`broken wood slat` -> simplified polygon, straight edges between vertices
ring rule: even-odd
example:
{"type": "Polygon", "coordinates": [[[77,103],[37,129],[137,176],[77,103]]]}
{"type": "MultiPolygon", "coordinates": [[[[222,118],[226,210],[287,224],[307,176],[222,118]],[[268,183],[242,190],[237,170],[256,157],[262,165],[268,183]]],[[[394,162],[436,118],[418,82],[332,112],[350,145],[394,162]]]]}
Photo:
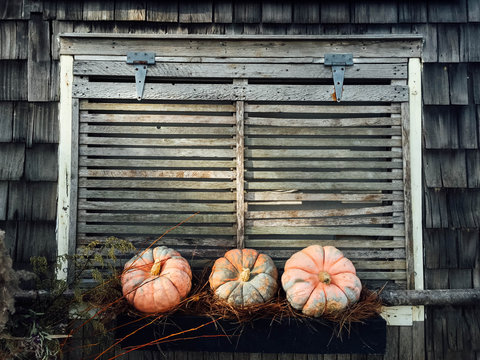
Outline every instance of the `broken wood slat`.
{"type": "Polygon", "coordinates": [[[195,179],[199,178],[210,179],[229,179],[231,180],[235,178],[235,173],[232,171],[219,171],[197,170],[136,170],[132,169],[128,170],[106,169],[92,169],[80,168],[79,176],[92,178],[96,177],[133,178],[176,178],[195,179]]]}
{"type": "Polygon", "coordinates": [[[132,49],[141,49],[147,52],[153,52],[167,56],[186,56],[261,57],[323,57],[325,53],[349,53],[358,54],[358,57],[376,57],[380,54],[384,57],[421,57],[421,49],[418,38],[406,39],[388,39],[388,41],[379,41],[370,36],[371,39],[356,39],[337,41],[332,41],[333,37],[326,39],[317,38],[317,39],[288,36],[281,38],[274,39],[270,36],[264,39],[242,38],[238,36],[232,39],[221,36],[209,35],[208,39],[193,35],[182,39],[182,36],[162,38],[157,35],[153,39],[145,35],[136,36],[116,34],[115,38],[108,38],[96,37],[95,42],[85,41],[90,35],[71,37],[62,36],[61,41],[61,54],[70,55],[123,55],[132,49]],[[218,46],[218,39],[222,39],[222,47],[218,46]]]}
{"type": "Polygon", "coordinates": [[[264,104],[248,104],[247,102],[245,111],[251,116],[252,113],[295,113],[302,114],[306,113],[317,114],[355,114],[359,115],[368,114],[401,114],[401,109],[399,104],[383,105],[368,105],[364,106],[352,105],[304,105],[300,104],[296,105],[279,104],[274,105],[264,104]]]}
{"type": "Polygon", "coordinates": [[[94,190],[82,188],[83,189],[79,189],[78,197],[81,199],[123,199],[146,200],[206,200],[227,201],[231,201],[235,200],[235,194],[231,192],[226,192],[212,191],[208,192],[196,191],[148,191],[149,190],[142,191],[126,190],[128,191],[116,190],[94,190]]]}
{"type": "MultiPolygon", "coordinates": [[[[184,214],[174,214],[170,213],[166,214],[138,213],[100,213],[83,210],[78,211],[78,217],[79,221],[91,223],[100,222],[125,223],[146,223],[150,222],[158,224],[170,224],[175,225],[185,219],[186,215],[184,214]]],[[[235,214],[209,214],[201,213],[188,220],[188,223],[232,223],[232,227],[236,219],[235,214]]]]}
{"type": "Polygon", "coordinates": [[[105,180],[101,179],[95,180],[80,178],[79,181],[79,187],[98,188],[108,188],[149,189],[161,190],[162,189],[181,189],[185,190],[189,189],[208,190],[218,190],[235,189],[235,183],[231,181],[181,181],[149,180],[143,180],[139,179],[135,180],[116,179],[110,180],[105,180]]]}
{"type": "Polygon", "coordinates": [[[80,156],[79,161],[80,166],[110,167],[135,168],[144,168],[146,167],[161,168],[231,168],[235,167],[235,160],[200,160],[196,159],[186,160],[175,160],[153,159],[144,159],[140,158],[136,159],[95,158],[89,158],[85,156],[80,156]]]}
{"type": "Polygon", "coordinates": [[[245,185],[246,190],[273,190],[278,191],[283,190],[285,191],[314,190],[318,191],[323,190],[356,190],[369,191],[376,190],[374,191],[389,190],[403,190],[403,185],[399,184],[382,182],[369,182],[365,183],[357,182],[292,182],[286,181],[278,182],[268,181],[270,182],[248,181],[245,185]]]}
{"type": "MultiPolygon", "coordinates": [[[[114,235],[131,234],[162,234],[171,228],[171,226],[145,225],[101,225],[97,224],[93,225],[89,225],[79,222],[78,225],[78,232],[89,234],[110,234],[114,235]]],[[[216,226],[189,226],[183,225],[168,232],[176,235],[180,234],[199,235],[236,235],[236,225],[228,227],[226,226],[222,227],[216,226]]]]}
{"type": "Polygon", "coordinates": [[[230,104],[165,104],[157,103],[153,104],[149,103],[109,103],[93,102],[86,100],[80,100],[80,110],[99,111],[121,111],[144,112],[234,112],[235,110],[234,106],[230,104]]]}
{"type": "Polygon", "coordinates": [[[340,239],[342,240],[334,239],[330,240],[326,239],[317,240],[299,239],[291,240],[293,239],[254,239],[246,238],[246,246],[254,248],[302,248],[316,244],[320,244],[323,246],[334,246],[342,250],[345,249],[378,249],[382,248],[395,249],[405,249],[405,244],[403,240],[381,240],[359,239],[354,237],[349,239],[340,239]]]}
{"type": "Polygon", "coordinates": [[[365,215],[379,214],[390,213],[403,210],[403,205],[389,206],[364,207],[362,208],[340,209],[314,210],[288,210],[266,211],[247,211],[246,215],[246,219],[264,219],[295,218],[306,218],[327,217],[342,216],[365,215]]]}
{"type": "Polygon", "coordinates": [[[279,138],[277,137],[273,138],[247,137],[245,140],[245,146],[265,146],[288,147],[348,147],[382,147],[401,146],[401,139],[362,139],[340,138],[296,138],[279,138]]]}
{"type": "Polygon", "coordinates": [[[355,128],[315,128],[275,127],[247,127],[245,130],[246,135],[267,135],[290,136],[345,136],[380,136],[401,135],[401,130],[396,128],[374,128],[376,127],[369,128],[365,127],[355,128]]]}
{"type": "MultiPolygon", "coordinates": [[[[172,63],[159,62],[148,66],[148,77],[175,78],[208,78],[267,79],[277,79],[281,78],[288,79],[332,79],[332,70],[322,64],[267,64],[223,63],[172,63]]],[[[406,79],[407,73],[407,64],[356,64],[345,69],[345,77],[349,79],[406,79]]],[[[132,66],[124,61],[79,61],[74,62],[74,75],[95,76],[133,76],[132,66]]]]}
{"type": "Polygon", "coordinates": [[[234,158],[234,149],[215,149],[183,148],[130,148],[124,147],[120,148],[110,147],[87,147],[84,145],[80,147],[79,155],[100,156],[114,156],[118,157],[125,156],[133,157],[131,156],[143,157],[148,156],[171,157],[189,157],[187,158],[195,157],[202,158],[200,157],[209,158],[234,158]]]}
{"type": "Polygon", "coordinates": [[[335,161],[303,159],[289,160],[265,160],[247,159],[244,164],[248,168],[272,168],[277,169],[290,168],[294,169],[299,168],[305,169],[310,168],[320,169],[321,168],[335,168],[342,169],[347,168],[370,169],[401,169],[402,165],[401,162],[394,162],[387,159],[380,161],[365,161],[361,159],[354,161],[339,160],[335,161]]]}
{"type": "Polygon", "coordinates": [[[363,194],[334,194],[326,193],[328,194],[318,193],[292,193],[270,192],[250,192],[245,195],[245,199],[250,202],[263,201],[335,201],[358,202],[369,202],[392,201],[396,200],[401,202],[403,199],[403,194],[381,194],[377,193],[363,194]]]}
{"type": "Polygon", "coordinates": [[[397,173],[393,172],[365,171],[316,171],[314,172],[309,169],[305,171],[259,171],[255,170],[251,171],[246,171],[245,175],[245,179],[249,180],[256,179],[254,180],[265,179],[282,179],[305,180],[317,179],[330,180],[336,179],[343,180],[364,180],[368,179],[375,180],[381,180],[402,179],[402,172],[397,173]]]}
{"type": "MultiPolygon", "coordinates": [[[[194,100],[233,101],[237,100],[254,101],[333,101],[332,85],[267,85],[249,84],[241,87],[229,84],[189,84],[147,83],[143,96],[143,100],[173,100],[177,101],[194,100]]],[[[397,85],[345,85],[342,101],[372,101],[385,102],[408,101],[408,87],[397,85]]],[[[93,99],[136,99],[135,87],[129,83],[107,82],[81,82],[76,79],[73,91],[73,97],[93,99]]]]}
{"type": "Polygon", "coordinates": [[[386,158],[388,159],[401,157],[401,153],[390,151],[358,151],[346,149],[299,149],[255,149],[247,148],[245,151],[245,156],[249,158],[294,158],[298,159],[323,158],[359,158],[363,159],[368,158],[386,158]]]}
{"type": "Polygon", "coordinates": [[[405,221],[403,216],[397,216],[389,217],[391,216],[367,217],[351,217],[343,216],[340,218],[325,218],[303,219],[284,219],[280,220],[276,219],[248,220],[246,222],[246,226],[254,227],[256,226],[264,227],[272,226],[270,227],[297,226],[336,226],[359,225],[391,224],[401,224],[405,221]]]}
{"type": "Polygon", "coordinates": [[[196,124],[235,125],[235,118],[232,116],[225,116],[211,115],[207,116],[197,115],[187,115],[183,114],[179,115],[170,114],[166,115],[154,114],[156,115],[134,114],[115,114],[109,113],[105,114],[97,113],[91,113],[82,112],[80,118],[80,122],[87,123],[144,123],[167,124],[196,124]]]}
{"type": "Polygon", "coordinates": [[[131,138],[105,137],[99,136],[95,137],[82,134],[80,137],[80,144],[85,145],[107,145],[130,146],[157,146],[161,147],[194,146],[211,146],[220,147],[233,146],[235,142],[232,138],[203,139],[199,138],[171,138],[167,139],[130,137],[131,138]]]}
{"type": "Polygon", "coordinates": [[[177,126],[169,126],[153,125],[149,126],[145,125],[136,126],[128,125],[115,126],[111,125],[91,125],[83,123],[80,126],[80,134],[119,134],[152,135],[235,135],[235,127],[226,126],[222,127],[218,126],[206,126],[202,127],[184,126],[185,127],[177,126]]]}
{"type": "Polygon", "coordinates": [[[269,234],[276,235],[274,234],[291,235],[339,235],[362,236],[404,236],[405,232],[403,228],[389,228],[377,227],[379,228],[371,227],[354,227],[352,226],[346,227],[289,227],[285,226],[281,227],[256,226],[251,228],[246,228],[244,232],[248,235],[265,235],[269,234]]]}
{"type": "Polygon", "coordinates": [[[292,118],[272,118],[248,117],[245,121],[245,125],[283,127],[357,127],[366,126],[384,126],[401,125],[401,119],[399,118],[374,117],[352,118],[331,118],[327,119],[323,118],[312,119],[292,118]]]}
{"type": "Polygon", "coordinates": [[[115,211],[125,210],[132,211],[180,211],[203,212],[231,212],[235,211],[235,205],[232,203],[199,203],[159,202],[124,201],[94,201],[83,199],[79,199],[78,204],[78,209],[90,210],[115,211]]]}

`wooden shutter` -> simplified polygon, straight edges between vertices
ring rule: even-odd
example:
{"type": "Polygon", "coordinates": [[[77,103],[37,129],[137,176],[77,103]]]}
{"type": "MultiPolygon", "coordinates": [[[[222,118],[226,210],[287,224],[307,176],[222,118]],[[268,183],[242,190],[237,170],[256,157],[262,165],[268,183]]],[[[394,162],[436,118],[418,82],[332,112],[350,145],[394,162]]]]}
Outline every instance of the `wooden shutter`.
{"type": "Polygon", "coordinates": [[[303,43],[272,44],[216,42],[212,40],[207,45],[198,43],[198,57],[187,57],[185,48],[167,46],[155,65],[149,65],[143,101],[137,102],[132,65],[126,65],[123,57],[100,58],[86,55],[77,57],[74,63],[74,98],[79,98],[77,245],[114,235],[131,240],[138,246],[144,246],[174,225],[198,211],[198,215],[165,236],[160,243],[177,248],[197,267],[202,267],[232,247],[243,246],[260,249],[271,255],[280,268],[292,253],[311,244],[335,245],[354,261],[361,279],[374,287],[389,282],[389,286],[407,288],[407,276],[411,273],[409,236],[410,228],[408,169],[408,117],[407,58],[393,56],[382,58],[367,46],[353,46],[355,65],[346,69],[342,103],[333,102],[332,68],[323,65],[323,55],[307,54],[303,43]],[[222,45],[225,49],[223,56],[217,52],[222,45]],[[257,47],[258,57],[252,50],[257,47]]]}

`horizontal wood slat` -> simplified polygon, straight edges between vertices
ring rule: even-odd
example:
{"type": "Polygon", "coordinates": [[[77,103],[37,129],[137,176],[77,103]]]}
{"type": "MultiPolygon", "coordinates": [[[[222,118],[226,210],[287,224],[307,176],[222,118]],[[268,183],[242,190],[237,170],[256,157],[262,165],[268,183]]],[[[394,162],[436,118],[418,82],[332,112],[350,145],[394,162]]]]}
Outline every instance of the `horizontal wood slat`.
{"type": "MultiPolygon", "coordinates": [[[[173,78],[233,78],[264,79],[331,79],[332,75],[331,67],[320,64],[267,64],[223,63],[158,63],[148,66],[148,77],[173,78]]],[[[345,73],[346,78],[360,79],[407,79],[407,64],[356,64],[346,68],[345,73]]],[[[76,61],[74,65],[74,75],[103,76],[134,76],[134,66],[128,64],[124,61],[107,61],[76,61]]]]}

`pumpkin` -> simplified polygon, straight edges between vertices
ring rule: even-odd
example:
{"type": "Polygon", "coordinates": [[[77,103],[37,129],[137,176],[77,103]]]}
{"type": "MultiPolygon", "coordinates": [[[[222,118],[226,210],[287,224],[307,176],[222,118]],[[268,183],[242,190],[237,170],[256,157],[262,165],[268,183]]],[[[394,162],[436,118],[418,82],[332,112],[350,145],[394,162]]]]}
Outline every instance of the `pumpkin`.
{"type": "Polygon", "coordinates": [[[334,312],[345,308],[350,304],[355,303],[359,298],[362,286],[352,262],[344,256],[342,252],[333,246],[326,246],[312,245],[292,255],[286,262],[281,280],[283,288],[286,293],[287,299],[293,308],[300,310],[307,316],[319,317],[324,313],[334,312]]]}
{"type": "Polygon", "coordinates": [[[191,283],[192,275],[189,263],[176,251],[163,246],[148,249],[139,255],[135,256],[125,264],[121,279],[123,294],[130,304],[143,313],[159,313],[168,311],[176,307],[188,294],[191,288],[191,283]]]}
{"type": "Polygon", "coordinates": [[[224,257],[217,259],[214,265],[209,279],[209,283],[216,296],[235,306],[243,306],[264,303],[274,296],[278,287],[278,273],[275,265],[269,256],[260,253],[253,249],[234,249],[225,253],[224,257]]]}

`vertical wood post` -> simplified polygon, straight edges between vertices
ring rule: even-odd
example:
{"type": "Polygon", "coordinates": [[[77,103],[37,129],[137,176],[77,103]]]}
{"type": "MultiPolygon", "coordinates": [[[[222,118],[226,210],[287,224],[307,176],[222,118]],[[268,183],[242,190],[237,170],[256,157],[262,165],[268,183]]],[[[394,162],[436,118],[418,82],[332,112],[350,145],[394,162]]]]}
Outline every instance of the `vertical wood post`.
{"type": "MultiPolygon", "coordinates": [[[[245,207],[244,184],[244,111],[245,105],[244,101],[237,101],[236,104],[236,205],[237,203],[236,210],[237,223],[236,242],[237,248],[241,249],[245,247],[245,233],[244,229],[245,207]]],[[[246,83],[246,80],[239,80],[243,83],[246,83]]]]}

